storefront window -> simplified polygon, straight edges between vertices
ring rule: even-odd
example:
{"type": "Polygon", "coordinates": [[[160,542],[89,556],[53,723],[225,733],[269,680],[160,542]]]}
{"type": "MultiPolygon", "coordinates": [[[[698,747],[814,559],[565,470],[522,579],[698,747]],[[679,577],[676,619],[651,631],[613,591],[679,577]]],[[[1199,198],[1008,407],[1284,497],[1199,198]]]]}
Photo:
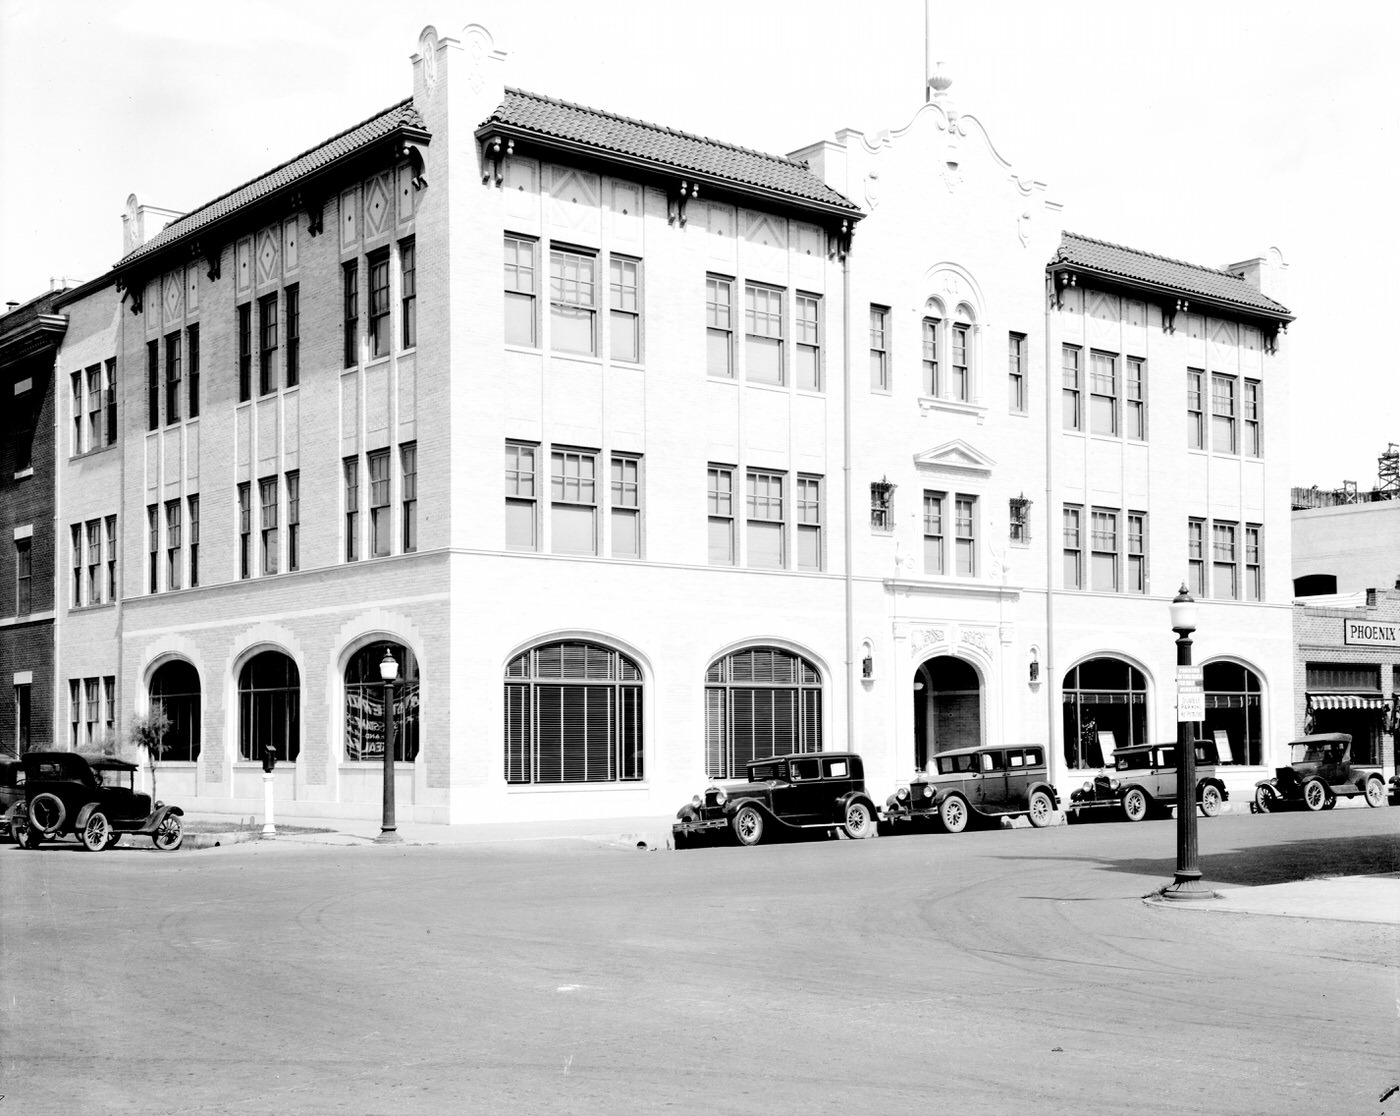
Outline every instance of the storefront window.
{"type": "Polygon", "coordinates": [[[1262,764],[1261,684],[1257,675],[1244,665],[1228,662],[1205,663],[1203,670],[1206,717],[1201,726],[1202,736],[1216,742],[1220,762],[1255,765],[1262,764]]]}
{"type": "Polygon", "coordinates": [[[163,664],[155,671],[150,684],[151,705],[163,711],[170,725],[164,738],[166,750],[161,758],[165,761],[188,762],[197,759],[200,749],[201,691],[198,673],[192,664],[183,660],[172,660],[163,664]]]}
{"type": "Polygon", "coordinates": [[[271,745],[279,762],[295,762],[299,753],[299,670],[288,656],[276,651],[265,651],[252,657],[243,668],[239,680],[240,759],[262,761],[264,747],[271,745]]]}
{"type": "Polygon", "coordinates": [[[376,642],[362,648],[351,657],[345,672],[345,758],[349,761],[383,760],[384,751],[384,685],[380,671],[380,664],[386,652],[392,654],[399,664],[399,674],[393,690],[395,724],[394,739],[394,759],[400,762],[413,762],[417,757],[419,745],[419,679],[417,661],[411,650],[398,643],[376,642]]]}
{"type": "Polygon", "coordinates": [[[1083,662],[1066,673],[1063,688],[1064,748],[1065,762],[1070,769],[1098,768],[1111,764],[1114,749],[1148,742],[1146,725],[1146,687],[1143,673],[1125,661],[1114,658],[1100,658],[1083,662]]]}

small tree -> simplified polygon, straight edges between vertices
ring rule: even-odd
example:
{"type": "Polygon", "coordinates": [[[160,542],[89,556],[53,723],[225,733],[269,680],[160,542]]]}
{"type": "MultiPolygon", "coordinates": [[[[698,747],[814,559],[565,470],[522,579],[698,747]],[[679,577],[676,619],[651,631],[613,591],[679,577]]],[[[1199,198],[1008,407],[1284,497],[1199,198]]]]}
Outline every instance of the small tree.
{"type": "Polygon", "coordinates": [[[155,799],[156,785],[156,763],[170,747],[166,739],[170,724],[160,704],[155,704],[147,714],[134,716],[128,731],[128,740],[139,756],[142,749],[148,757],[152,781],[152,798],[155,799]]]}

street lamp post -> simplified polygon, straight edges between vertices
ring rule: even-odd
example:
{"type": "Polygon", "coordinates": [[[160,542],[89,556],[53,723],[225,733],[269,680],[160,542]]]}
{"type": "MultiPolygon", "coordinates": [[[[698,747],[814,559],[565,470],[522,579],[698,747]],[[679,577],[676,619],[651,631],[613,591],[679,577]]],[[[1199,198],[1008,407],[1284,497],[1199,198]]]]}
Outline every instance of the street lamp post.
{"type": "Polygon", "coordinates": [[[381,678],[384,683],[384,714],[383,791],[381,832],[375,840],[379,843],[394,843],[403,840],[397,832],[395,812],[394,757],[394,689],[400,665],[387,648],[379,666],[381,678]]]}
{"type": "MultiPolygon", "coordinates": [[[[1175,901],[1211,900],[1216,894],[1203,883],[1199,862],[1195,791],[1196,776],[1194,739],[1195,723],[1181,719],[1180,707],[1183,671],[1178,670],[1177,796],[1176,805],[1177,831],[1177,860],[1174,881],[1160,892],[1163,899],[1175,901]]],[[[1171,625],[1177,636],[1177,667],[1182,668],[1192,666],[1192,634],[1196,628],[1198,610],[1184,583],[1170,605],[1171,625]]]]}

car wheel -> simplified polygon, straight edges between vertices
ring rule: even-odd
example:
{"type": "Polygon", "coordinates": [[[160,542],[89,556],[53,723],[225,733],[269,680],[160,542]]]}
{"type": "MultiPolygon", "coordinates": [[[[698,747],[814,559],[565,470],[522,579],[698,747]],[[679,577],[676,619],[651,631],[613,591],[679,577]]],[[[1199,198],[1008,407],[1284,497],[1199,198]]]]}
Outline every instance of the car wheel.
{"type": "Polygon", "coordinates": [[[99,810],[94,810],[89,815],[79,834],[80,839],[83,845],[88,851],[97,852],[106,848],[111,832],[111,825],[106,815],[99,810]]]}
{"type": "Polygon", "coordinates": [[[39,831],[46,836],[50,836],[58,832],[66,819],[66,810],[61,799],[49,792],[42,792],[34,797],[29,804],[28,816],[31,827],[39,831]]]}
{"type": "Polygon", "coordinates": [[[10,835],[16,844],[25,848],[35,848],[42,838],[29,824],[27,804],[19,801],[12,809],[10,817],[10,835]]]}
{"type": "Polygon", "coordinates": [[[1053,817],[1054,805],[1050,796],[1043,789],[1032,792],[1028,805],[1028,815],[1030,823],[1033,827],[1040,828],[1049,825],[1053,817]]]}
{"type": "Polygon", "coordinates": [[[1380,807],[1386,803],[1385,789],[1380,779],[1372,779],[1367,781],[1365,789],[1365,798],[1368,806],[1374,808],[1380,807]]]}
{"type": "Polygon", "coordinates": [[[960,833],[966,829],[970,818],[969,808],[964,799],[957,795],[950,795],[939,805],[939,817],[945,830],[950,833],[960,833]]]}
{"type": "Polygon", "coordinates": [[[167,814],[161,822],[152,837],[153,843],[157,849],[164,851],[173,851],[179,848],[183,839],[183,827],[179,815],[173,814],[167,814]]]}
{"type": "Polygon", "coordinates": [[[855,840],[865,839],[872,835],[874,828],[874,823],[870,809],[865,803],[856,801],[848,804],[845,813],[845,819],[842,829],[845,835],[849,838],[855,840]]]}
{"type": "Polygon", "coordinates": [[[731,826],[737,840],[741,845],[752,846],[759,844],[762,840],[764,825],[763,815],[755,806],[742,806],[732,818],[731,826]]]}
{"type": "Polygon", "coordinates": [[[1200,805],[1203,815],[1207,817],[1215,817],[1219,815],[1222,809],[1222,801],[1219,789],[1211,785],[1207,785],[1202,790],[1201,794],[1200,805]]]}
{"type": "Polygon", "coordinates": [[[1322,782],[1314,779],[1307,782],[1303,789],[1303,800],[1306,807],[1309,811],[1319,811],[1323,809],[1329,796],[1326,788],[1322,782]]]}
{"type": "Polygon", "coordinates": [[[1274,811],[1277,801],[1276,792],[1269,786],[1257,786],[1253,803],[1255,811],[1260,814],[1267,814],[1274,811]]]}
{"type": "Polygon", "coordinates": [[[1146,794],[1140,789],[1132,788],[1124,796],[1122,802],[1122,808],[1125,818],[1131,822],[1141,822],[1148,816],[1149,804],[1146,794]]]}
{"type": "Polygon", "coordinates": [[[5,824],[10,839],[16,843],[20,843],[20,837],[18,829],[21,819],[27,826],[27,810],[25,802],[21,800],[14,803],[7,809],[5,816],[5,824]]]}

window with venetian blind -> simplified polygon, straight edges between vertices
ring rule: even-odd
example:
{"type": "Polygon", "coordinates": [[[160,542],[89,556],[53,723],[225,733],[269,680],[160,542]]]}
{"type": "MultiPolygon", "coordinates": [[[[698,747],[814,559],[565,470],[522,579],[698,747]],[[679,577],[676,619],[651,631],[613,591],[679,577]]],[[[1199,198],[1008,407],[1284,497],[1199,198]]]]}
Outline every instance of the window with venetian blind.
{"type": "Polygon", "coordinates": [[[744,775],[746,763],[788,753],[821,751],[822,745],[823,691],[819,672],[811,662],[793,653],[778,648],[764,647],[739,650],[712,663],[706,673],[706,777],[720,779],[744,775]]]}

